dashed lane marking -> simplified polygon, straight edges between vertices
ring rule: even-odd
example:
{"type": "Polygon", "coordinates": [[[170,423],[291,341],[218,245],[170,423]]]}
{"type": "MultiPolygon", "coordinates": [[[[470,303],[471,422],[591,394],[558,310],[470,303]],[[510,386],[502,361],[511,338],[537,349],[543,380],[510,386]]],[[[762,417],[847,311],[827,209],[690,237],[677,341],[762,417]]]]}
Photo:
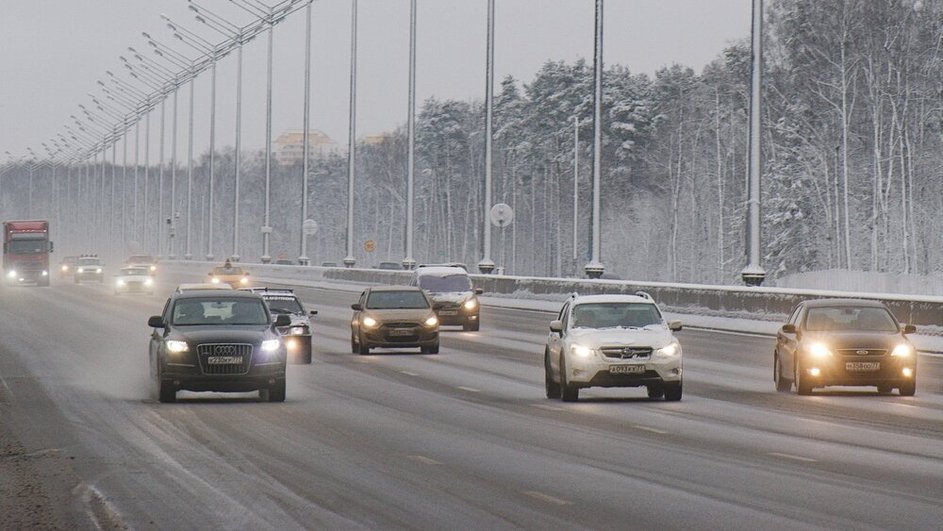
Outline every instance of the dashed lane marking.
{"type": "Polygon", "coordinates": [[[463,390],[469,392],[475,393],[479,393],[482,392],[478,389],[464,386],[458,386],[457,389],[463,390]]]}
{"type": "Polygon", "coordinates": [[[402,374],[415,377],[420,375],[417,373],[405,370],[400,370],[399,372],[402,374]]]}
{"type": "Polygon", "coordinates": [[[790,454],[774,452],[770,452],[768,455],[796,461],[805,462],[817,462],[817,460],[815,459],[790,454]]]}
{"type": "Polygon", "coordinates": [[[420,455],[409,455],[408,458],[414,461],[427,465],[434,466],[438,466],[443,465],[443,463],[428,457],[420,455]]]}
{"type": "Polygon", "coordinates": [[[561,506],[570,505],[571,502],[542,492],[536,491],[524,491],[523,494],[538,500],[551,504],[561,506]]]}
{"type": "Polygon", "coordinates": [[[634,425],[633,428],[658,434],[667,434],[670,432],[663,430],[659,429],[641,425],[634,425]]]}

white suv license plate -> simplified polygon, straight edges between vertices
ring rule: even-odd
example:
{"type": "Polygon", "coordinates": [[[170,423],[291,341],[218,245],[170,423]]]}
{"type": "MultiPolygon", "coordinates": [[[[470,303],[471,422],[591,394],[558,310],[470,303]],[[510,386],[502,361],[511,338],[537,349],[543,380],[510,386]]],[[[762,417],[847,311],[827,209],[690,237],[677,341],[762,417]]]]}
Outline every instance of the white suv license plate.
{"type": "Polygon", "coordinates": [[[880,362],[847,362],[845,367],[847,371],[876,371],[880,369],[880,362]]]}
{"type": "Polygon", "coordinates": [[[238,364],[242,365],[243,361],[243,356],[211,356],[207,358],[207,363],[210,365],[238,364]]]}
{"type": "Polygon", "coordinates": [[[645,365],[610,365],[609,370],[610,374],[634,374],[641,373],[645,372],[645,365]]]}

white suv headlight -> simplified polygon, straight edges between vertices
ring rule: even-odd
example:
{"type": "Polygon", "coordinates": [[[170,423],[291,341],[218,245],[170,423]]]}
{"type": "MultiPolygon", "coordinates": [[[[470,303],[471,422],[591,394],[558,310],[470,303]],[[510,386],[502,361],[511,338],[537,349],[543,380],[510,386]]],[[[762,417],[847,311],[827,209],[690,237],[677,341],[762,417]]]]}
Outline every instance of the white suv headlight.
{"type": "Polygon", "coordinates": [[[677,341],[673,341],[667,345],[657,350],[656,353],[661,356],[668,357],[673,357],[677,356],[681,354],[681,346],[677,341]]]}
{"type": "Polygon", "coordinates": [[[588,358],[592,356],[594,352],[594,349],[583,345],[575,344],[570,346],[570,349],[572,354],[577,357],[582,358],[588,358]]]}

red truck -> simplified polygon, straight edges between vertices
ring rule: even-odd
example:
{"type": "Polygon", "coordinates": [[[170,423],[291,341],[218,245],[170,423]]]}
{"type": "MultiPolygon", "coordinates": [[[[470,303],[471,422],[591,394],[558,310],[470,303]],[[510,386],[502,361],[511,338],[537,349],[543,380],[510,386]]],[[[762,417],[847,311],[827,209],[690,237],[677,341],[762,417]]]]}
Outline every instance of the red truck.
{"type": "Polygon", "coordinates": [[[9,284],[24,284],[31,283],[41,286],[48,286],[50,274],[49,263],[49,254],[53,249],[53,244],[49,239],[49,222],[44,220],[28,220],[24,221],[3,221],[4,238],[3,243],[3,274],[5,281],[9,284]]]}

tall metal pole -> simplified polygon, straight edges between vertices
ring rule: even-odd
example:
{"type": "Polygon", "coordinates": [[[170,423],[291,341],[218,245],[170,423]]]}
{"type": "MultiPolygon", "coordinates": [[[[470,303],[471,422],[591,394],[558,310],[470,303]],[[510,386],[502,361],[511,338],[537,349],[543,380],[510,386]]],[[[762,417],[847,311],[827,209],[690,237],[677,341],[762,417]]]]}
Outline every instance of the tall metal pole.
{"type": "Polygon", "coordinates": [[[483,225],[483,257],[477,266],[482,274],[490,274],[496,266],[491,258],[491,228],[490,211],[492,204],[492,142],[493,138],[492,127],[493,108],[494,58],[494,0],[488,0],[487,44],[486,59],[486,113],[485,136],[485,176],[482,227],[483,225]]]}
{"type": "Polygon", "coordinates": [[[175,234],[176,212],[176,178],[177,166],[176,162],[177,148],[177,117],[178,113],[177,106],[177,99],[179,86],[175,86],[174,92],[173,103],[171,154],[171,183],[170,206],[169,218],[170,220],[169,228],[170,232],[169,237],[169,259],[176,259],[175,245],[174,242],[175,234]]]}
{"type": "Polygon", "coordinates": [[[187,194],[186,217],[187,230],[185,240],[185,251],[184,260],[192,260],[191,246],[192,222],[192,190],[193,136],[194,114],[194,93],[195,79],[191,78],[190,82],[189,99],[188,140],[187,175],[187,194]]]}
{"type": "Polygon", "coordinates": [[[750,111],[750,135],[748,221],[747,225],[749,238],[748,263],[741,273],[741,277],[744,283],[750,286],[760,286],[765,278],[765,271],[760,264],[760,242],[761,234],[760,197],[761,175],[760,129],[761,125],[760,114],[762,78],[762,0],[753,0],[752,5],[753,12],[752,23],[752,73],[750,111]]]}
{"type": "MultiPolygon", "coordinates": [[[[121,212],[120,229],[121,238],[120,242],[122,247],[126,247],[127,239],[126,222],[127,218],[126,199],[126,189],[128,178],[128,145],[128,133],[127,122],[124,125],[122,141],[123,141],[123,164],[120,190],[121,194],[120,198],[121,206],[121,212]]],[[[115,195],[115,184],[113,180],[112,197],[112,204],[114,205],[115,195]]]]}
{"type": "Polygon", "coordinates": [[[149,109],[145,118],[145,145],[144,149],[143,194],[143,207],[141,225],[141,244],[144,252],[148,252],[148,247],[147,228],[149,208],[149,163],[150,141],[150,120],[151,112],[149,109]]]}
{"type": "Polygon", "coordinates": [[[578,237],[579,217],[579,206],[578,202],[579,196],[579,188],[578,184],[579,176],[579,116],[574,116],[574,153],[573,162],[574,166],[573,175],[573,245],[572,256],[575,264],[577,265],[579,241],[578,237]]]}
{"type": "Polygon", "coordinates": [[[308,236],[305,232],[304,224],[308,217],[308,184],[309,162],[310,96],[310,72],[311,50],[311,20],[312,4],[310,1],[306,7],[305,59],[303,121],[303,144],[302,187],[300,230],[300,252],[298,260],[300,265],[308,265],[309,260],[307,254],[307,242],[308,236]]]}
{"type": "MultiPolygon", "coordinates": [[[[137,238],[138,212],[137,204],[139,192],[139,152],[140,144],[139,140],[140,126],[140,117],[138,116],[135,123],[135,129],[134,168],[133,175],[134,181],[132,191],[132,206],[131,211],[132,217],[131,232],[132,238],[137,238]]],[[[136,248],[134,251],[137,252],[136,248]]]]}
{"type": "Polygon", "coordinates": [[[357,58],[357,17],[358,5],[357,0],[352,0],[351,29],[350,81],[350,101],[348,159],[348,195],[347,218],[347,256],[342,260],[346,267],[351,268],[357,263],[353,253],[354,246],[353,237],[354,200],[356,131],[356,80],[357,58]]]}
{"type": "Polygon", "coordinates": [[[602,128],[603,78],[603,0],[596,0],[595,36],[594,73],[594,96],[593,181],[592,222],[592,246],[591,261],[583,267],[588,278],[600,278],[604,271],[604,267],[600,260],[601,231],[600,220],[600,211],[601,203],[600,199],[602,128]]]}
{"type": "Polygon", "coordinates": [[[416,66],[416,16],[417,4],[416,0],[411,0],[410,13],[409,61],[408,114],[408,145],[407,178],[406,228],[405,239],[406,245],[405,256],[402,262],[403,268],[409,270],[413,269],[416,264],[413,254],[414,221],[415,143],[415,88],[416,66]]]}
{"type": "Polygon", "coordinates": [[[233,222],[233,250],[231,258],[234,261],[239,261],[240,257],[239,252],[239,213],[240,191],[241,160],[242,90],[243,45],[242,35],[240,31],[237,55],[236,111],[235,120],[236,121],[235,132],[234,173],[234,202],[233,209],[234,213],[233,222]]]}
{"type": "Polygon", "coordinates": [[[209,189],[207,221],[206,260],[210,261],[214,259],[213,247],[214,215],[215,210],[214,205],[215,167],[215,140],[216,118],[216,52],[214,49],[213,56],[213,61],[211,71],[211,88],[210,131],[210,143],[209,148],[210,152],[209,161],[209,189]]]}
{"type": "Polygon", "coordinates": [[[163,215],[164,209],[164,205],[163,201],[164,195],[164,178],[165,136],[165,110],[166,96],[161,100],[160,129],[159,150],[158,171],[158,187],[157,194],[158,198],[156,235],[157,239],[157,249],[158,255],[163,256],[163,233],[164,219],[163,215]]]}
{"type": "Polygon", "coordinates": [[[264,221],[262,229],[263,243],[263,250],[261,258],[262,264],[271,262],[270,249],[270,236],[272,229],[270,221],[271,163],[272,121],[272,72],[274,21],[269,18],[268,43],[267,86],[266,93],[266,128],[265,153],[264,221]]]}

